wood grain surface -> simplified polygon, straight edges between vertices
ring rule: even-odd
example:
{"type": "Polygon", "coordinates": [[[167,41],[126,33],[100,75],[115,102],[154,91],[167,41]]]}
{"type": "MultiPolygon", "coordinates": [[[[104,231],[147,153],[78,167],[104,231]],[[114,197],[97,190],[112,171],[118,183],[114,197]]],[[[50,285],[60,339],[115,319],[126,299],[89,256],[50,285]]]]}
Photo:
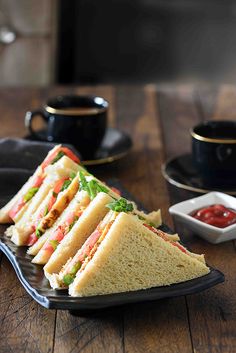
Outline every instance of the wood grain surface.
{"type": "MultiPolygon", "coordinates": [[[[216,245],[209,244],[183,228],[177,227],[178,232],[193,251],[205,253],[208,263],[224,272],[226,277],[225,283],[198,294],[190,296],[163,300],[150,303],[141,303],[77,317],[66,311],[46,310],[33,301],[20,284],[7,259],[2,254],[0,272],[0,352],[34,352],[47,353],[51,352],[116,353],[153,353],[157,352],[170,353],[221,353],[236,352],[236,249],[234,241],[216,245]]],[[[225,85],[217,87],[197,87],[189,85],[175,86],[161,85],[163,86],[147,85],[143,86],[53,87],[45,89],[29,88],[0,89],[0,137],[12,136],[22,137],[28,134],[24,127],[24,115],[27,110],[39,108],[50,96],[65,93],[90,94],[100,95],[110,101],[109,124],[125,131],[131,135],[134,143],[133,151],[125,158],[112,164],[89,168],[100,178],[115,177],[150,210],[161,208],[164,222],[173,226],[168,210],[169,206],[175,202],[177,193],[181,198],[181,190],[170,191],[161,173],[161,165],[166,159],[191,151],[190,128],[199,122],[209,119],[236,119],[236,87],[225,85]]]]}

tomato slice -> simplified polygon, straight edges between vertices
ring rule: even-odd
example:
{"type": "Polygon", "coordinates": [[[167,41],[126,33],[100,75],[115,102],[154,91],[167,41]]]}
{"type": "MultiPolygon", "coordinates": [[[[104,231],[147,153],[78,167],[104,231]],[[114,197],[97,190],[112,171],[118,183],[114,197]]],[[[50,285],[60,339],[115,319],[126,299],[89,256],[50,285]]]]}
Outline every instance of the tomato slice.
{"type": "MultiPolygon", "coordinates": [[[[55,203],[57,199],[57,197],[62,188],[65,181],[65,180],[69,180],[69,178],[61,178],[63,179],[58,180],[55,185],[53,189],[52,195],[49,201],[47,208],[48,212],[49,212],[55,203]]],[[[43,217],[43,213],[41,216],[43,217]]]]}
{"type": "Polygon", "coordinates": [[[83,245],[82,247],[77,253],[74,257],[72,261],[68,264],[68,266],[65,270],[65,274],[70,272],[73,267],[79,262],[83,262],[86,256],[88,256],[91,250],[94,246],[101,235],[101,233],[97,228],[90,236],[83,245]]]}
{"type": "Polygon", "coordinates": [[[20,210],[25,206],[26,202],[25,200],[24,202],[24,197],[20,197],[18,200],[11,209],[8,214],[10,218],[11,217],[14,220],[15,217],[20,210]]]}
{"type": "Polygon", "coordinates": [[[76,163],[78,163],[79,165],[80,161],[79,159],[69,148],[65,147],[58,146],[55,150],[55,151],[45,158],[41,165],[42,170],[43,170],[50,164],[51,164],[58,154],[60,152],[62,152],[76,163]]]}
{"type": "Polygon", "coordinates": [[[50,253],[51,254],[53,253],[55,249],[51,242],[56,241],[58,244],[64,237],[64,232],[63,228],[59,226],[55,232],[54,233],[52,237],[52,238],[45,243],[42,249],[50,253]]]}
{"type": "Polygon", "coordinates": [[[50,240],[57,240],[59,242],[63,239],[65,232],[65,230],[63,229],[64,228],[59,226],[57,230],[55,232],[53,236],[50,240]]]}
{"type": "MultiPolygon", "coordinates": [[[[69,149],[70,148],[58,146],[53,153],[46,157],[44,161],[43,161],[41,165],[42,171],[50,164],[51,164],[54,159],[55,159],[59,152],[62,152],[70,158],[75,162],[79,164],[80,162],[79,158],[69,149]]],[[[14,204],[12,208],[9,212],[9,216],[14,220],[14,219],[17,214],[25,205],[29,200],[27,201],[24,200],[24,195],[14,204]]],[[[35,187],[40,187],[43,182],[44,178],[42,175],[38,175],[40,176],[36,176],[36,177],[32,183],[31,187],[28,189],[35,187]]],[[[52,206],[54,202],[55,203],[54,199],[51,200],[51,204],[52,206]]],[[[58,184],[58,189],[60,186],[60,184],[58,184]]],[[[59,193],[58,192],[54,190],[55,193],[59,193]]],[[[64,181],[63,179],[62,186],[64,181]]]]}
{"type": "Polygon", "coordinates": [[[111,187],[112,192],[113,191],[120,196],[121,196],[121,191],[115,187],[111,187]]]}
{"type": "Polygon", "coordinates": [[[82,215],[83,211],[82,211],[75,212],[71,212],[68,216],[64,223],[64,224],[61,225],[57,227],[57,228],[54,232],[50,238],[44,245],[42,248],[44,250],[52,254],[55,250],[55,247],[53,246],[51,241],[55,241],[58,243],[62,242],[61,241],[69,231],[70,229],[70,225],[71,225],[78,220],[78,218],[82,215]]]}
{"type": "Polygon", "coordinates": [[[35,244],[38,239],[37,235],[36,237],[36,232],[34,232],[31,234],[30,235],[27,242],[27,246],[31,246],[35,244]]]}
{"type": "Polygon", "coordinates": [[[33,187],[40,187],[42,184],[44,180],[44,177],[42,175],[38,175],[38,177],[37,175],[32,186],[33,187]]]}
{"type": "Polygon", "coordinates": [[[25,195],[19,198],[13,206],[9,212],[8,214],[14,221],[14,219],[17,214],[26,204],[31,199],[25,199],[25,197],[28,191],[33,188],[39,188],[42,184],[44,180],[44,177],[40,176],[36,176],[34,180],[33,180],[31,185],[25,195]]]}
{"type": "Polygon", "coordinates": [[[75,212],[71,212],[68,216],[66,220],[65,221],[65,226],[69,226],[74,222],[75,216],[75,212]]]}
{"type": "Polygon", "coordinates": [[[65,147],[61,147],[61,150],[70,158],[74,161],[74,162],[79,164],[80,162],[80,160],[69,148],[65,147]]]}
{"type": "Polygon", "coordinates": [[[63,185],[66,180],[70,180],[68,179],[70,178],[66,177],[64,178],[63,178],[57,181],[54,186],[53,191],[56,195],[57,194],[61,191],[63,185]]]}
{"type": "Polygon", "coordinates": [[[158,232],[158,230],[151,226],[147,224],[142,224],[146,227],[162,238],[164,240],[172,244],[172,245],[177,247],[178,249],[187,254],[187,253],[186,249],[177,242],[172,241],[162,232],[158,232]]]}
{"type": "Polygon", "coordinates": [[[57,146],[53,153],[49,154],[44,160],[41,165],[42,170],[43,170],[54,160],[56,156],[59,152],[61,147],[59,146],[57,146]]]}

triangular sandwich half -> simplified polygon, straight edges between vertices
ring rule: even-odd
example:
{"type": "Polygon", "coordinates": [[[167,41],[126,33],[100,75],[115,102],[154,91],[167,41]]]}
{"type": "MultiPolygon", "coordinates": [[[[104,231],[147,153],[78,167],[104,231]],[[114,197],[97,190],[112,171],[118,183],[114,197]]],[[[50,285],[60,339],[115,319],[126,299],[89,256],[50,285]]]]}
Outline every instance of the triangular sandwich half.
{"type": "MultiPolygon", "coordinates": [[[[39,187],[36,193],[32,196],[30,200],[28,199],[26,203],[24,202],[22,206],[15,215],[14,219],[16,225],[8,227],[5,233],[8,237],[12,237],[13,234],[18,228],[21,233],[21,229],[23,234],[31,232],[31,223],[33,222],[33,218],[37,216],[37,212],[44,202],[45,203],[50,191],[54,186],[58,179],[62,178],[68,175],[73,172],[77,172],[81,167],[69,158],[66,156],[64,156],[54,164],[44,169],[45,175],[43,182],[39,187]],[[48,172],[48,168],[50,168],[50,173],[48,172]]],[[[21,206],[21,200],[19,199],[15,204],[21,206]]],[[[25,241],[23,241],[18,244],[23,245],[25,241]]]]}
{"type": "MultiPolygon", "coordinates": [[[[100,223],[99,223],[94,231],[85,242],[81,248],[77,247],[78,251],[76,253],[73,248],[74,258],[71,252],[71,256],[63,260],[67,260],[64,265],[60,270],[59,274],[55,273],[50,276],[50,283],[53,288],[60,288],[64,287],[68,284],[67,281],[64,281],[64,277],[65,273],[67,279],[71,275],[70,271],[72,268],[72,280],[76,274],[75,268],[77,271],[79,266],[85,261],[85,257],[89,255],[89,252],[97,242],[100,237],[101,233],[107,232],[112,223],[117,216],[120,211],[124,210],[130,212],[141,225],[144,223],[147,227],[157,230],[150,223],[149,215],[151,215],[151,219],[153,220],[155,212],[153,212],[150,214],[141,213],[142,215],[136,213],[137,211],[134,207],[133,203],[128,201],[122,197],[117,200],[114,200],[106,205],[108,211],[110,208],[117,211],[117,212],[110,211],[100,223]]],[[[167,235],[168,239],[175,241],[179,240],[179,238],[176,234],[174,235],[167,235]]]]}
{"type": "Polygon", "coordinates": [[[136,216],[122,212],[120,213],[110,211],[98,229],[99,235],[91,250],[84,245],[80,254],[77,253],[73,260],[68,262],[59,276],[69,287],[69,294],[73,296],[89,296],[131,291],[182,282],[206,275],[210,271],[205,263],[203,255],[197,255],[190,252],[180,244],[169,239],[168,236],[141,223],[136,216]]]}
{"type": "Polygon", "coordinates": [[[17,214],[22,208],[26,208],[30,201],[35,195],[37,193],[45,178],[45,168],[50,165],[52,165],[58,161],[65,155],[76,163],[80,163],[79,158],[68,148],[57,145],[50,151],[44,160],[34,173],[28,180],[21,188],[18,192],[0,211],[0,223],[11,223],[17,221],[17,214]]]}
{"type": "Polygon", "coordinates": [[[73,227],[57,247],[44,267],[45,276],[49,279],[60,272],[62,266],[66,263],[68,259],[74,256],[77,251],[82,245],[91,233],[93,232],[97,225],[104,217],[108,211],[107,204],[113,200],[109,195],[101,191],[90,203],[76,223],[73,227]]]}
{"type": "MultiPolygon", "coordinates": [[[[80,170],[79,175],[80,183],[80,187],[79,191],[75,197],[64,211],[56,225],[48,229],[39,239],[34,245],[29,248],[28,253],[37,256],[32,261],[33,263],[42,264],[46,264],[52,254],[58,245],[72,228],[81,216],[89,202],[88,202],[84,196],[84,192],[91,201],[100,191],[107,193],[115,199],[121,198],[117,191],[118,190],[113,190],[90,174],[85,171],[80,170]],[[75,201],[78,197],[79,202],[75,201]]],[[[148,217],[148,221],[157,226],[161,225],[161,220],[160,211],[153,212],[147,215],[144,213],[137,210],[135,204],[132,204],[138,217],[145,219],[148,217]]]]}
{"type": "Polygon", "coordinates": [[[79,188],[79,182],[78,175],[72,170],[64,171],[64,176],[62,177],[57,176],[56,180],[52,184],[47,192],[42,194],[39,190],[38,197],[41,197],[41,203],[36,211],[29,217],[24,217],[25,222],[22,221],[17,223],[14,227],[12,236],[11,240],[18,246],[24,245],[31,246],[44,234],[46,230],[52,226],[73,198],[77,192],[79,188]]]}

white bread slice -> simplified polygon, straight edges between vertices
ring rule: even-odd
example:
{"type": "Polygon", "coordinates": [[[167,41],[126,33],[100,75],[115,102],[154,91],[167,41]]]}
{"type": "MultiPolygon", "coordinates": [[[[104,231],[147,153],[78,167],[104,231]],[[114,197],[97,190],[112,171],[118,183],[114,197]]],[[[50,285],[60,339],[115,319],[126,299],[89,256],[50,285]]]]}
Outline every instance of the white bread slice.
{"type": "MultiPolygon", "coordinates": [[[[66,273],[66,268],[70,267],[71,264],[74,263],[74,257],[78,258],[77,257],[82,248],[80,248],[73,258],[68,259],[67,263],[64,265],[58,275],[55,275],[53,279],[53,283],[54,289],[57,288],[57,289],[66,287],[64,283],[63,282],[63,278],[66,273]]],[[[119,213],[110,210],[99,224],[99,226],[100,232],[102,228],[106,229],[106,226],[111,222],[112,222],[118,217],[119,213]]],[[[151,229],[156,232],[157,236],[160,236],[167,239],[168,240],[177,242],[176,241],[180,239],[179,238],[177,234],[173,235],[168,234],[147,224],[144,226],[147,227],[151,229]]],[[[137,215],[132,212],[130,213],[132,217],[136,219],[141,225],[145,224],[145,221],[140,219],[137,215]]],[[[197,255],[193,254],[196,256],[200,256],[200,262],[202,259],[200,255],[197,255]]],[[[93,237],[92,233],[90,237],[93,237]]],[[[89,259],[87,258],[86,262],[89,259]]],[[[84,243],[82,247],[85,245],[84,243]]]]}
{"type": "Polygon", "coordinates": [[[185,281],[208,274],[210,270],[205,264],[191,256],[181,251],[177,246],[173,246],[172,243],[161,238],[141,224],[136,218],[128,214],[120,213],[111,227],[107,235],[98,248],[98,250],[82,272],[78,273],[74,281],[69,287],[69,294],[73,296],[90,296],[130,291],[149,288],[157,286],[162,286],[185,281]]]}
{"type": "Polygon", "coordinates": [[[25,245],[26,240],[29,235],[33,230],[32,225],[32,216],[37,210],[40,206],[43,201],[47,196],[52,188],[55,182],[55,179],[51,177],[47,177],[37,193],[30,204],[28,208],[22,217],[19,222],[18,222],[13,226],[11,227],[12,235],[11,239],[16,245],[20,246],[25,245]]]}
{"type": "Polygon", "coordinates": [[[94,230],[97,226],[99,222],[103,219],[105,215],[109,210],[106,206],[113,199],[107,194],[101,192],[93,199],[71,231],[69,232],[58,246],[56,250],[52,255],[47,263],[44,267],[44,271],[45,275],[53,285],[54,279],[60,271],[63,265],[67,262],[69,258],[73,257],[77,251],[94,230]]]}
{"type": "MultiPolygon", "coordinates": [[[[8,214],[12,208],[19,198],[25,194],[31,186],[31,181],[37,177],[38,176],[42,174],[42,170],[41,165],[37,167],[36,171],[34,173],[28,180],[21,188],[17,193],[4,207],[0,209],[0,223],[13,223],[12,219],[10,218],[8,214]]],[[[56,149],[59,149],[57,148],[62,146],[61,145],[57,145],[51,150],[49,152],[45,158],[44,160],[48,158],[51,154],[53,154],[56,149]]],[[[25,210],[27,208],[26,206],[25,210]]]]}
{"type": "Polygon", "coordinates": [[[65,155],[56,162],[57,163],[51,164],[45,168],[45,172],[47,175],[51,175],[55,173],[57,173],[58,176],[61,177],[68,175],[68,170],[73,171],[77,173],[81,168],[84,170],[81,166],[76,163],[71,159],[65,155]]]}
{"type": "Polygon", "coordinates": [[[27,181],[21,188],[17,193],[5,206],[0,209],[0,223],[2,224],[9,223],[13,223],[13,221],[9,216],[8,214],[14,205],[20,197],[26,193],[31,186],[31,182],[38,174],[39,176],[41,168],[39,167],[38,167],[33,175],[27,181]]]}
{"type": "Polygon", "coordinates": [[[24,228],[27,223],[31,223],[33,219],[34,213],[36,213],[39,208],[40,208],[42,203],[47,196],[50,191],[58,178],[57,174],[52,176],[47,176],[39,190],[33,198],[28,208],[17,221],[14,226],[21,228],[20,227],[24,228]]]}
{"type": "Polygon", "coordinates": [[[170,240],[175,241],[180,241],[179,235],[177,233],[173,234],[168,234],[170,233],[166,234],[170,240]]]}
{"type": "Polygon", "coordinates": [[[135,214],[142,218],[145,218],[149,223],[153,224],[153,226],[157,228],[158,227],[162,224],[161,211],[160,209],[156,211],[153,211],[147,214],[145,212],[141,211],[136,208],[134,211],[135,214]]]}
{"type": "MultiPolygon", "coordinates": [[[[44,191],[43,185],[52,181],[52,182],[57,179],[55,178],[67,176],[71,171],[76,172],[77,172],[79,167],[76,163],[66,156],[63,156],[61,159],[54,164],[49,166],[45,169],[46,177],[38,192],[35,195],[17,214],[14,220],[16,224],[17,223],[22,221],[23,224],[27,221],[37,208],[34,207],[39,204],[37,203],[32,201],[36,198],[38,201],[40,197],[41,196],[39,196],[42,189],[42,194],[40,194],[43,195],[44,191]],[[36,197],[38,196],[39,198],[36,197]]],[[[19,191],[20,193],[19,197],[20,196],[24,195],[27,190],[28,190],[30,183],[29,184],[25,189],[23,185],[23,188],[19,191]]],[[[16,200],[17,201],[18,197],[16,200]]],[[[13,206],[14,202],[12,205],[13,206]]]]}
{"type": "MultiPolygon", "coordinates": [[[[7,234],[13,233],[11,239],[16,245],[21,246],[25,245],[27,241],[28,237],[33,231],[33,225],[38,215],[43,207],[45,207],[51,195],[52,190],[56,181],[61,178],[69,176],[71,172],[75,172],[75,170],[78,170],[78,165],[71,160],[67,156],[63,156],[60,160],[53,165],[53,173],[48,175],[45,179],[39,190],[36,194],[32,199],[27,209],[25,210],[22,209],[19,213],[16,218],[17,222],[14,227],[11,227],[7,234]],[[67,168],[72,166],[74,169],[67,168]]],[[[44,217],[45,223],[49,220],[52,224],[65,205],[74,195],[76,191],[75,188],[76,182],[71,186],[70,184],[71,189],[67,189],[56,202],[52,209],[46,217],[44,217]]]]}
{"type": "MultiPolygon", "coordinates": [[[[40,221],[38,227],[44,232],[53,225],[56,220],[60,215],[72,199],[77,191],[79,186],[78,178],[74,178],[73,180],[67,189],[59,193],[59,194],[55,203],[52,207],[48,214],[43,217],[40,221]]],[[[23,226],[16,224],[15,227],[12,238],[11,239],[17,246],[26,245],[29,236],[34,230],[34,224],[35,222],[32,217],[30,221],[25,222],[23,226]]],[[[40,213],[42,210],[46,209],[46,205],[47,205],[52,195],[52,188],[50,188],[42,201],[42,203],[39,208],[39,212],[36,213],[40,213]]]]}
{"type": "Polygon", "coordinates": [[[44,232],[52,226],[56,220],[61,214],[68,205],[73,198],[77,192],[79,188],[79,179],[77,175],[72,181],[68,188],[63,191],[59,193],[55,203],[54,204],[51,209],[45,217],[43,217],[39,224],[39,227],[42,232],[44,232]]]}
{"type": "Polygon", "coordinates": [[[10,226],[5,230],[4,235],[5,235],[10,238],[12,237],[15,226],[13,225],[10,226]]]}
{"type": "Polygon", "coordinates": [[[90,200],[88,195],[87,192],[83,191],[78,191],[77,193],[68,206],[56,221],[53,226],[46,231],[38,240],[35,244],[28,249],[27,253],[31,255],[37,255],[33,258],[32,262],[38,264],[46,264],[49,259],[48,255],[44,253],[46,252],[45,251],[41,249],[45,243],[46,241],[50,240],[51,237],[58,226],[63,225],[68,216],[71,212],[75,212],[82,207],[86,207],[89,204],[90,200]]]}

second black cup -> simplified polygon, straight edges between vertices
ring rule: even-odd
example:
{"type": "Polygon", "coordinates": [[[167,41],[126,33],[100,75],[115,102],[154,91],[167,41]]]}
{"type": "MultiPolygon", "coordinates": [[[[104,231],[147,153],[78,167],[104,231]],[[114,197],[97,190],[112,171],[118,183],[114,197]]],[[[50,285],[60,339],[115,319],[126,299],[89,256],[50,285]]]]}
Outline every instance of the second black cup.
{"type": "Polygon", "coordinates": [[[93,158],[101,143],[106,131],[107,123],[108,102],[101,97],[69,95],[65,95],[49,99],[45,106],[42,109],[26,113],[25,120],[25,124],[31,134],[38,139],[50,142],[67,143],[74,145],[80,153],[83,159],[88,159],[93,158]],[[39,131],[35,131],[32,124],[33,120],[39,114],[47,124],[46,134],[42,135],[39,131]]]}
{"type": "Polygon", "coordinates": [[[236,186],[236,121],[209,121],[196,126],[191,130],[192,140],[192,151],[193,161],[205,185],[214,188],[231,188],[236,186]]]}

